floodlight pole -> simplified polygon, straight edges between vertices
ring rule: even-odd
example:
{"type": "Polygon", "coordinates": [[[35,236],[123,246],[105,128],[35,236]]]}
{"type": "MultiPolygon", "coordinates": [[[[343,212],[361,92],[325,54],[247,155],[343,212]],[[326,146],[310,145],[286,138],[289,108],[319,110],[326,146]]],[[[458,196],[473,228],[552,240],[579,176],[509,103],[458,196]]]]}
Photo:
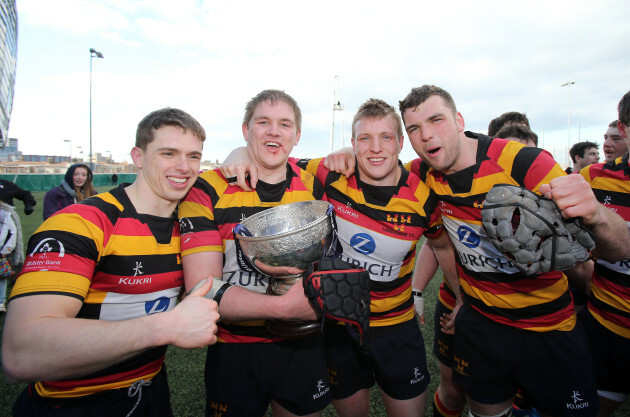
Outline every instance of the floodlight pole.
{"type": "Polygon", "coordinates": [[[339,98],[339,76],[335,76],[335,84],[333,96],[332,119],[331,133],[330,142],[330,153],[334,152],[333,151],[334,141],[335,126],[335,111],[343,111],[344,107],[339,98]]]}
{"type": "MultiPolygon", "coordinates": [[[[560,85],[563,87],[568,86],[569,93],[568,96],[568,142],[567,155],[569,155],[569,153],[571,146],[571,85],[575,84],[575,82],[573,81],[568,81],[560,85]]],[[[567,167],[569,166],[570,162],[568,159],[567,163],[567,167]]]]}
{"type": "Polygon", "coordinates": [[[90,131],[89,138],[89,166],[91,171],[94,172],[93,156],[92,145],[92,61],[93,57],[104,58],[103,54],[101,52],[97,51],[93,48],[90,48],[90,81],[89,116],[89,127],[90,131]]]}

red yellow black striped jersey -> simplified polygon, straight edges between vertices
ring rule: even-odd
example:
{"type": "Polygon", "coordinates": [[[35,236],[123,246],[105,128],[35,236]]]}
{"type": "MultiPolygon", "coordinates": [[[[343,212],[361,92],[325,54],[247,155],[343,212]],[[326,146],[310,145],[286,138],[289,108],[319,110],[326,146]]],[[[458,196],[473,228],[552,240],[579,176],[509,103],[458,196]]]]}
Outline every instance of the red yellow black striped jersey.
{"type": "Polygon", "coordinates": [[[488,240],[481,221],[481,209],[486,194],[495,184],[504,183],[525,187],[537,193],[540,185],[547,183],[552,179],[566,174],[547,151],[539,148],[527,147],[517,142],[500,139],[492,139],[484,135],[465,132],[468,137],[478,140],[476,164],[448,176],[432,169],[419,159],[411,163],[412,168],[438,196],[444,225],[457,251],[458,272],[465,302],[469,302],[474,309],[495,322],[534,331],[571,330],[575,324],[574,306],[566,277],[562,272],[556,271],[534,276],[527,276],[519,272],[488,240]]]}
{"type": "MultiPolygon", "coordinates": [[[[438,294],[438,301],[448,308],[448,309],[453,310],[456,304],[456,297],[454,292],[444,276],[442,281],[439,287],[438,294]]],[[[410,170],[414,169],[417,173],[421,160],[422,159],[416,159],[404,165],[406,169],[410,170]]],[[[418,264],[416,267],[420,267],[418,264]]]]}
{"type": "MultiPolygon", "coordinates": [[[[269,184],[259,180],[255,190],[250,192],[244,191],[239,186],[230,186],[218,169],[202,173],[179,207],[180,224],[182,232],[182,256],[203,251],[223,252],[223,280],[256,292],[265,293],[270,277],[254,272],[243,271],[238,265],[232,229],[245,218],[270,208],[294,202],[320,199],[324,197],[323,188],[312,175],[293,164],[288,163],[286,180],[277,184],[269,184]]],[[[217,335],[220,342],[239,343],[273,342],[281,339],[266,332],[263,320],[243,322],[220,321],[217,335]]]]}
{"type": "MultiPolygon", "coordinates": [[[[179,227],[175,217],[164,218],[137,213],[122,185],[107,193],[103,193],[63,209],[46,220],[31,237],[23,269],[11,294],[11,299],[39,294],[53,294],[77,298],[83,302],[77,318],[112,321],[127,320],[170,310],[175,306],[183,281],[180,253],[179,227]]],[[[38,382],[34,386],[43,397],[75,397],[112,389],[127,387],[139,379],[150,380],[161,368],[166,350],[166,345],[147,350],[131,358],[80,379],[38,382]]]]}
{"type": "Polygon", "coordinates": [[[402,168],[401,176],[396,186],[376,186],[364,183],[357,172],[348,178],[340,174],[328,171],[324,166],[323,159],[298,161],[299,165],[315,175],[323,185],[328,199],[335,209],[339,240],[343,247],[342,259],[365,269],[370,273],[371,307],[371,326],[385,326],[401,323],[414,318],[413,300],[411,294],[411,280],[415,262],[416,243],[425,232],[430,237],[436,237],[441,231],[441,222],[435,195],[417,176],[402,168]]]}
{"type": "MultiPolygon", "coordinates": [[[[591,294],[587,305],[591,313],[600,323],[611,331],[625,338],[630,338],[630,259],[612,263],[597,258],[591,284],[591,294]]],[[[614,162],[593,164],[582,169],[580,173],[591,185],[597,200],[613,211],[620,215],[630,225],[630,169],[628,157],[628,152],[623,157],[617,158],[614,162]]]]}

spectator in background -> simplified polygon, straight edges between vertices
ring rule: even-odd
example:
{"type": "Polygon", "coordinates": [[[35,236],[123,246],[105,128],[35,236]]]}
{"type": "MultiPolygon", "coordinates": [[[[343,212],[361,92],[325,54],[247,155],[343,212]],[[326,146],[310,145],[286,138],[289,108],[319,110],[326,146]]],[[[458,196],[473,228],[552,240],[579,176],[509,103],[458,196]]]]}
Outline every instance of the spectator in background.
{"type": "Polygon", "coordinates": [[[60,185],[53,188],[47,192],[44,198],[43,219],[45,220],[56,212],[70,205],[81,201],[98,193],[92,184],[93,175],[89,167],[83,164],[78,163],[72,165],[66,172],[64,180],[60,185]]]}
{"type": "Polygon", "coordinates": [[[24,202],[24,211],[26,215],[30,215],[33,211],[33,206],[36,206],[36,201],[30,192],[18,186],[14,183],[6,180],[0,179],[0,201],[15,207],[13,199],[16,198],[24,202]]]}
{"type": "Polygon", "coordinates": [[[112,177],[111,177],[113,185],[116,186],[118,181],[118,177],[116,173],[113,173],[112,177]]]}
{"type": "Polygon", "coordinates": [[[527,127],[523,125],[519,124],[508,124],[503,127],[497,132],[496,137],[514,141],[519,142],[527,146],[534,147],[538,147],[538,136],[527,127]]]}
{"type": "Polygon", "coordinates": [[[492,120],[489,124],[488,129],[488,136],[493,137],[499,137],[498,132],[504,127],[511,125],[520,125],[530,129],[530,125],[527,116],[523,113],[513,111],[509,112],[506,112],[492,120]]]}
{"type": "Polygon", "coordinates": [[[608,124],[608,128],[604,136],[604,141],[603,148],[605,160],[606,163],[614,162],[616,158],[623,156],[628,150],[628,146],[624,138],[622,137],[618,128],[618,119],[608,124]]]}
{"type": "Polygon", "coordinates": [[[568,174],[575,173],[579,173],[581,169],[592,164],[598,163],[600,158],[598,150],[599,145],[596,143],[587,141],[577,143],[572,146],[569,152],[574,165],[573,168],[569,167],[564,171],[568,174]]]}
{"type": "Polygon", "coordinates": [[[8,281],[11,278],[18,272],[24,260],[22,237],[19,217],[12,206],[4,202],[0,202],[0,312],[6,312],[6,292],[8,281]]]}

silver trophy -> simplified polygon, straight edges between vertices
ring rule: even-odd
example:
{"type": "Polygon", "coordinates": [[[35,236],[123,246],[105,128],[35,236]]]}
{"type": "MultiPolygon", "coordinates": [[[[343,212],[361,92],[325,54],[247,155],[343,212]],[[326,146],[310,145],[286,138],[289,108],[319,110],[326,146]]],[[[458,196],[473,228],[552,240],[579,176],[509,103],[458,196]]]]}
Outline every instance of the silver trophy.
{"type": "MultiPolygon", "coordinates": [[[[292,203],[272,208],[256,214],[244,220],[234,228],[235,241],[240,248],[238,254],[241,267],[248,265],[271,277],[267,290],[267,294],[278,295],[285,294],[295,282],[302,278],[303,271],[326,255],[331,246],[333,238],[333,206],[327,202],[314,200],[292,203]]],[[[319,331],[320,323],[295,320],[290,322],[271,320],[267,325],[270,332],[283,337],[292,338],[308,336],[319,331]]]]}

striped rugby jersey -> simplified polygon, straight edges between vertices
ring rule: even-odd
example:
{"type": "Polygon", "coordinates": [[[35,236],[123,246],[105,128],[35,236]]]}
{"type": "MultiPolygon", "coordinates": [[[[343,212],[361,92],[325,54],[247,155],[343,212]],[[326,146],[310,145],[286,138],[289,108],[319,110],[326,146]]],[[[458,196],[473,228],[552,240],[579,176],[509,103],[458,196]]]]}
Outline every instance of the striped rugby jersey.
{"type": "MultiPolygon", "coordinates": [[[[11,299],[38,294],[55,294],[77,298],[83,302],[77,318],[112,321],[127,320],[170,310],[175,306],[183,281],[180,253],[179,227],[174,217],[164,218],[137,213],[122,185],[107,193],[103,193],[58,211],[39,227],[29,241],[24,267],[11,294],[11,299]]],[[[150,380],[162,367],[166,346],[146,350],[134,357],[82,378],[69,380],[37,382],[35,387],[41,396],[58,398],[82,396],[106,390],[127,387],[139,379],[150,380]]]]}
{"type": "Polygon", "coordinates": [[[299,160],[299,165],[315,175],[325,187],[326,195],[335,208],[339,239],[343,248],[342,259],[357,266],[363,267],[370,273],[371,307],[371,326],[385,326],[401,323],[414,318],[413,300],[411,293],[411,280],[415,263],[416,244],[425,231],[429,237],[436,237],[441,231],[441,223],[435,195],[417,176],[404,169],[397,185],[391,187],[370,185],[361,181],[358,171],[348,178],[340,174],[328,171],[324,166],[323,159],[299,160]]]}
{"type": "Polygon", "coordinates": [[[445,175],[432,169],[419,159],[411,163],[412,171],[417,172],[426,183],[438,196],[444,224],[457,252],[458,271],[464,299],[477,311],[495,322],[533,331],[571,330],[576,322],[573,301],[569,291],[567,278],[560,270],[534,276],[527,276],[519,272],[488,240],[481,221],[481,208],[486,194],[495,184],[504,183],[525,187],[537,193],[540,185],[548,183],[552,179],[566,174],[547,151],[539,148],[527,147],[517,142],[500,139],[492,139],[484,135],[465,132],[468,137],[478,140],[477,164],[450,175],[445,175]]]}
{"type": "MultiPolygon", "coordinates": [[[[286,181],[276,184],[269,184],[259,180],[255,190],[250,192],[244,191],[239,186],[229,186],[226,180],[217,169],[200,174],[195,184],[179,207],[180,222],[182,233],[182,256],[198,252],[211,251],[224,252],[223,279],[228,282],[263,294],[268,287],[269,277],[258,273],[241,270],[237,262],[236,251],[232,230],[235,226],[247,217],[273,207],[295,202],[320,199],[324,197],[323,188],[312,175],[293,164],[288,163],[286,181]]],[[[221,320],[217,334],[219,342],[237,343],[273,342],[281,339],[266,332],[263,320],[240,322],[229,322],[221,320]]]]}
{"type": "MultiPolygon", "coordinates": [[[[591,286],[591,293],[587,306],[595,318],[604,326],[611,331],[625,338],[630,338],[630,259],[612,263],[597,258],[595,265],[591,286]]],[[[598,201],[621,216],[630,225],[630,169],[628,157],[628,152],[623,157],[617,158],[614,162],[593,164],[582,169],[580,173],[591,185],[598,201]]]]}

